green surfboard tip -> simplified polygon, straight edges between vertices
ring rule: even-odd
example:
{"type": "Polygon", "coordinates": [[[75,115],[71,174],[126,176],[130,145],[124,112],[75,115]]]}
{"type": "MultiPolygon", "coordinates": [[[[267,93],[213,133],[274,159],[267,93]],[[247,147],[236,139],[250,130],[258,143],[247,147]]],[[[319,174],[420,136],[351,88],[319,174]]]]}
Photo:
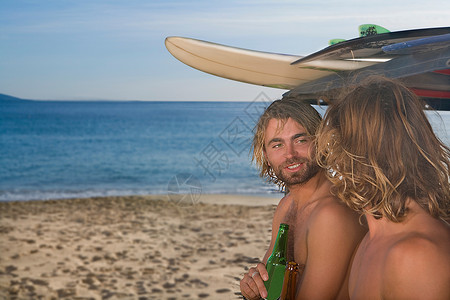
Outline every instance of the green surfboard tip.
{"type": "Polygon", "coordinates": [[[364,24],[359,26],[359,30],[360,36],[361,37],[369,36],[379,34],[391,32],[389,30],[381,26],[373,24],[364,24]]]}

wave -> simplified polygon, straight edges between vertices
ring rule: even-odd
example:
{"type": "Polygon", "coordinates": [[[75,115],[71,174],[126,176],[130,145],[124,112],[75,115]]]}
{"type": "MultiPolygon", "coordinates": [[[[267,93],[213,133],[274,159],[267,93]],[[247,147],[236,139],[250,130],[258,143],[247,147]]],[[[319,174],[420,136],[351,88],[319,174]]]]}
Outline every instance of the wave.
{"type": "MultiPolygon", "coordinates": [[[[0,202],[24,201],[41,200],[70,199],[77,198],[107,197],[139,195],[137,196],[152,195],[168,195],[169,192],[166,186],[149,190],[147,189],[116,189],[94,190],[8,190],[10,191],[0,190],[0,202]]],[[[279,195],[280,191],[275,187],[266,186],[254,187],[241,187],[231,188],[227,185],[222,187],[211,187],[201,190],[201,194],[236,194],[241,195],[268,196],[279,195]]]]}

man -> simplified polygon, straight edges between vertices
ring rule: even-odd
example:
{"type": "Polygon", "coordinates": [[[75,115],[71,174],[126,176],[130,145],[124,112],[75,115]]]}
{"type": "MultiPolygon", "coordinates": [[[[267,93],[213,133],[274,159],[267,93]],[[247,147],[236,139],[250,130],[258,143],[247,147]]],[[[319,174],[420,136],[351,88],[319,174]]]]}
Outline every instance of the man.
{"type": "Polygon", "coordinates": [[[241,294],[248,299],[258,299],[268,296],[264,284],[268,277],[265,264],[272,251],[280,223],[286,223],[290,225],[288,240],[287,258],[305,266],[297,288],[297,297],[304,299],[348,299],[347,284],[349,265],[356,247],[366,232],[365,228],[359,224],[358,216],[330,193],[331,184],[325,175],[326,171],[318,167],[315,158],[314,139],[322,118],[311,105],[289,98],[273,102],[259,119],[253,142],[253,158],[260,167],[262,176],[288,189],[289,193],[280,201],[274,214],[272,225],[272,239],[261,263],[249,269],[240,282],[241,294]]]}
{"type": "Polygon", "coordinates": [[[346,204],[366,217],[369,230],[359,246],[354,258],[349,279],[349,294],[351,299],[450,299],[450,229],[449,224],[450,189],[449,184],[450,150],[435,135],[423,110],[425,106],[420,99],[400,83],[380,77],[372,77],[340,98],[328,111],[318,137],[318,157],[323,158],[321,162],[324,166],[333,170],[329,175],[336,187],[337,194],[346,204]]]}

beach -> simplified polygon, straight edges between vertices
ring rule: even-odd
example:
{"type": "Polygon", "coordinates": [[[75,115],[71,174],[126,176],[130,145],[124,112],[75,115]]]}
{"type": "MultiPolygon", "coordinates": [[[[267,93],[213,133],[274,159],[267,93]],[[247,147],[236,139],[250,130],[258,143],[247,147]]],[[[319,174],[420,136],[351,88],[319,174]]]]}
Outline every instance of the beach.
{"type": "Polygon", "coordinates": [[[212,195],[202,194],[196,202],[182,201],[166,195],[106,197],[39,201],[0,202],[0,299],[240,299],[239,282],[246,270],[257,263],[263,256],[270,241],[271,221],[276,205],[281,197],[266,197],[231,195],[212,195]]]}

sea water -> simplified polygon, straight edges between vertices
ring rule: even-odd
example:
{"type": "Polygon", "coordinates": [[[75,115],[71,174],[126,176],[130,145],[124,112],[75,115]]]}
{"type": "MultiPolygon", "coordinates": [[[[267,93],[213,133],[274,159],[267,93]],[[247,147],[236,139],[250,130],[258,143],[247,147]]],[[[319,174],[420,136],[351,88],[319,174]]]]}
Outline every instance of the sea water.
{"type": "MultiPolygon", "coordinates": [[[[251,161],[250,149],[254,126],[259,115],[270,102],[265,99],[258,99],[252,102],[121,102],[89,101],[0,101],[0,201],[31,200],[99,196],[183,193],[221,193],[259,195],[279,195],[279,189],[259,178],[257,169],[251,161]]],[[[450,112],[440,112],[440,115],[430,114],[430,119],[438,135],[449,145],[447,130],[450,126],[450,112]]],[[[323,109],[317,108],[323,114],[323,109]]]]}
{"type": "Polygon", "coordinates": [[[253,127],[259,115],[267,105],[267,101],[239,102],[135,102],[43,101],[5,101],[0,103],[0,201],[119,195],[166,194],[174,187],[169,183],[178,182],[181,188],[188,177],[195,180],[193,185],[186,185],[186,190],[175,190],[175,192],[190,192],[189,188],[196,188],[197,192],[211,193],[269,194],[279,192],[275,186],[267,184],[260,178],[249,153],[253,127]]]}

